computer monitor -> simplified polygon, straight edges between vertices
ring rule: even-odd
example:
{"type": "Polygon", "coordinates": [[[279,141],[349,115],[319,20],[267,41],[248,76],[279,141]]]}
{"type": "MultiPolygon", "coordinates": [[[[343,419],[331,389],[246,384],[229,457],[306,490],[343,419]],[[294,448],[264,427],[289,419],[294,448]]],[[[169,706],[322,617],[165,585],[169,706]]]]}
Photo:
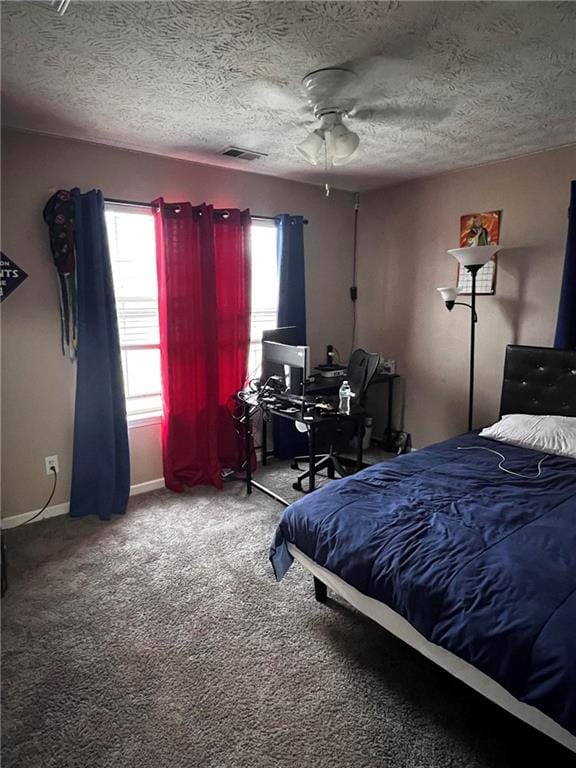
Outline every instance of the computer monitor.
{"type": "Polygon", "coordinates": [[[294,345],[298,345],[298,332],[296,326],[286,326],[262,331],[262,341],[272,341],[284,344],[294,345]]]}
{"type": "MultiPolygon", "coordinates": [[[[297,345],[299,335],[296,326],[287,326],[263,331],[261,338],[262,342],[271,341],[291,345],[297,345]]],[[[285,380],[285,369],[283,364],[277,364],[265,359],[264,350],[262,347],[261,364],[261,381],[263,385],[271,376],[278,376],[285,380]]]]}
{"type": "Polygon", "coordinates": [[[303,384],[310,375],[310,348],[306,346],[285,344],[273,341],[263,341],[262,348],[263,372],[269,370],[271,366],[280,366],[285,377],[288,368],[289,378],[288,387],[293,394],[303,394],[303,384]]]}

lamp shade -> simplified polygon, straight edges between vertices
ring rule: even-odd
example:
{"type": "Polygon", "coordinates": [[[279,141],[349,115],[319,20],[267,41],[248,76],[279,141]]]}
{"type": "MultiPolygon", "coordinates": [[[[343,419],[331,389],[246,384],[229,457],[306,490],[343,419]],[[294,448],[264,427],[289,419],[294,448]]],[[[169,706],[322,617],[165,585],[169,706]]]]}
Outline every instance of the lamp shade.
{"type": "Polygon", "coordinates": [[[448,250],[448,253],[458,260],[462,267],[485,265],[502,246],[496,245],[486,245],[484,246],[474,246],[452,249],[448,250]]]}
{"type": "Polygon", "coordinates": [[[340,123],[327,133],[327,139],[332,157],[332,161],[334,165],[342,165],[352,160],[358,150],[360,140],[358,135],[340,123]]]}
{"type": "Polygon", "coordinates": [[[445,302],[454,302],[459,294],[459,289],[455,287],[440,287],[436,290],[441,294],[442,298],[445,302]]]}
{"type": "Polygon", "coordinates": [[[322,134],[318,131],[314,131],[307,136],[307,138],[295,147],[302,157],[315,166],[318,162],[323,145],[324,140],[322,134]]]}

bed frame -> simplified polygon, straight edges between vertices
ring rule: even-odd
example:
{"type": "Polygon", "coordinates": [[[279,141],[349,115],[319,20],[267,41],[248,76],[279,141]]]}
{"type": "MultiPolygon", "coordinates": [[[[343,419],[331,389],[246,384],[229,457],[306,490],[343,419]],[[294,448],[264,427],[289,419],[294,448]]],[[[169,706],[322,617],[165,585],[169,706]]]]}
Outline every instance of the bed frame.
{"type": "MultiPolygon", "coordinates": [[[[576,753],[576,737],[538,710],[519,701],[493,680],[460,658],[427,640],[402,617],[382,603],[364,595],[330,572],[317,564],[289,543],[289,552],[313,575],[316,600],[324,604],[327,599],[327,585],[357,609],[490,700],[530,725],[576,753]]],[[[508,345],[506,351],[500,410],[500,416],[513,413],[576,416],[576,350],[561,350],[543,347],[508,345]]]]}
{"type": "Polygon", "coordinates": [[[559,415],[576,417],[576,350],[563,350],[541,347],[508,345],[506,353],[500,411],[501,415],[516,413],[539,415],[559,415]]]}

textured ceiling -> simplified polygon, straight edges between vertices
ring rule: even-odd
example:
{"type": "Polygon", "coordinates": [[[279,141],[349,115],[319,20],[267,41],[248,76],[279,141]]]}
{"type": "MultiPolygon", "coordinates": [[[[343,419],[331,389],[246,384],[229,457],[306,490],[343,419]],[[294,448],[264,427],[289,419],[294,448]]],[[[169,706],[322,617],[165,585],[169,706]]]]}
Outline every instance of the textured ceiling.
{"type": "Polygon", "coordinates": [[[498,160],[576,141],[576,3],[568,2],[423,2],[92,2],[73,0],[62,19],[44,2],[3,2],[2,45],[5,122],[15,127],[145,150],[209,163],[352,189],[365,189],[400,180],[498,160]],[[360,107],[379,107],[379,120],[349,121],[361,138],[361,154],[349,165],[328,171],[307,165],[292,148],[307,135],[300,80],[308,71],[351,61],[359,73],[360,107]],[[218,153],[231,144],[268,153],[268,157],[249,163],[220,157],[218,153]]]}

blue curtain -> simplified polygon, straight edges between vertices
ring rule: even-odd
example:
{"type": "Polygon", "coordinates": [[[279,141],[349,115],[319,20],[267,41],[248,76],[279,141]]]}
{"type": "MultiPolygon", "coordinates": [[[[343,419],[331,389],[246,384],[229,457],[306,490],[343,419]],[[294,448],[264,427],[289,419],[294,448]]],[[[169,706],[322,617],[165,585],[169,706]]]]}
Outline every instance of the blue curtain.
{"type": "Polygon", "coordinates": [[[304,230],[303,217],[283,214],[276,217],[278,222],[277,257],[279,280],[279,296],[277,322],[279,327],[292,326],[297,328],[298,339],[297,343],[302,345],[306,343],[306,308],[305,289],[304,230]]]}
{"type": "Polygon", "coordinates": [[[571,349],[576,348],[576,180],[572,180],[571,185],[571,196],[568,217],[568,230],[564,268],[556,331],[555,348],[571,349]]]}
{"type": "MultiPolygon", "coordinates": [[[[297,330],[297,344],[306,344],[306,308],[305,285],[304,234],[304,217],[282,214],[276,217],[278,222],[277,257],[279,280],[279,296],[277,320],[278,327],[295,326],[297,330]]],[[[308,449],[306,436],[297,431],[293,423],[287,419],[275,418],[274,423],[274,453],[277,458],[290,458],[299,454],[305,454],[308,449]]]]}
{"type": "Polygon", "coordinates": [[[111,269],[104,215],[104,205],[101,192],[94,190],[82,195],[79,189],[73,189],[71,194],[74,205],[77,284],[78,330],[77,375],[70,515],[74,518],[96,513],[103,521],[125,512],[130,489],[130,471],[128,438],[118,329],[111,269]]]}

